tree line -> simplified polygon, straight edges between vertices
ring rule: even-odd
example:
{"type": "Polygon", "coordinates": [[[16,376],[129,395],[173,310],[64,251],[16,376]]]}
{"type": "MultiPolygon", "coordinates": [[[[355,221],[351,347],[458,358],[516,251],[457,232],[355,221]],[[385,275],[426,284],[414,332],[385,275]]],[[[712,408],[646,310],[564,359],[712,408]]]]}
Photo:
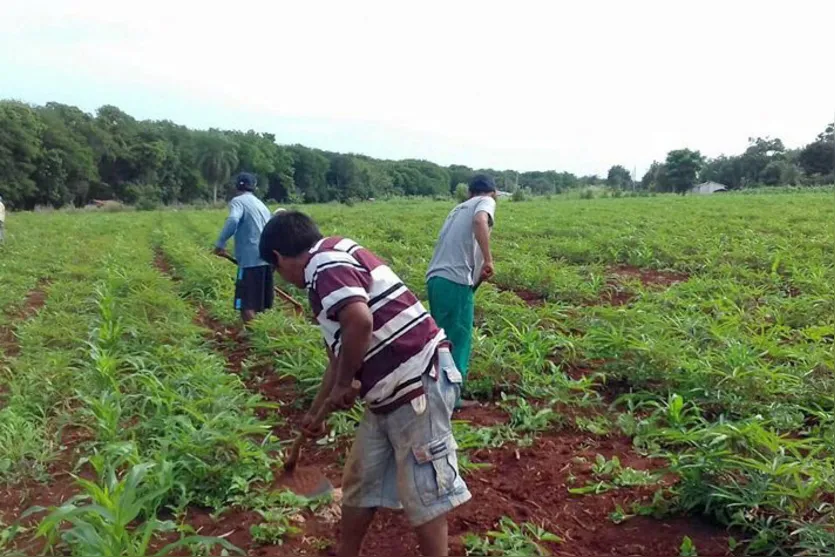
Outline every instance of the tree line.
{"type": "MultiPolygon", "coordinates": [[[[7,99],[0,102],[0,194],[10,208],[25,209],[43,206],[87,205],[94,200],[116,200],[128,203],[164,204],[220,201],[232,195],[230,177],[240,171],[254,172],[259,178],[259,196],[283,202],[324,202],[392,196],[448,196],[459,182],[467,182],[476,170],[458,164],[446,167],[422,160],[384,161],[361,155],[336,153],[297,145],[278,145],[273,134],[222,130],[193,130],[169,121],[138,120],[109,104],[90,114],[72,106],[56,103],[37,106],[7,99]]],[[[480,169],[496,177],[500,187],[511,190],[526,186],[539,193],[554,193],[585,183],[597,183],[597,177],[579,178],[568,172],[516,172],[480,169]]]]}
{"type": "Polygon", "coordinates": [[[755,184],[816,183],[832,179],[833,167],[831,126],[811,144],[797,151],[786,150],[780,140],[756,139],[743,155],[706,160],[696,151],[671,151],[664,163],[654,163],[642,180],[634,183],[628,171],[621,166],[612,167],[606,180],[556,171],[517,172],[512,170],[474,169],[460,165],[442,166],[423,160],[381,160],[361,155],[336,153],[302,146],[276,144],[274,134],[213,129],[193,130],[169,121],[137,120],[113,105],[105,105],[92,114],[59,102],[40,106],[5,99],[0,102],[0,194],[9,208],[31,209],[37,206],[83,206],[95,200],[116,200],[131,204],[161,204],[215,202],[232,196],[230,177],[243,169],[259,176],[259,195],[266,199],[296,203],[358,200],[391,196],[447,196],[478,171],[494,175],[501,189],[512,192],[522,188],[538,195],[556,194],[574,188],[608,183],[611,187],[674,191],[691,186],[696,176],[740,187],[755,184]]]}
{"type": "Polygon", "coordinates": [[[637,189],[651,191],[685,193],[697,182],[713,181],[734,189],[756,186],[796,186],[830,184],[835,183],[835,126],[831,124],[813,141],[800,149],[787,149],[779,138],[749,138],[749,146],[742,154],[730,156],[723,155],[710,159],[706,158],[698,151],[683,149],[670,151],[663,162],[654,161],[640,181],[634,181],[628,170],[621,165],[611,167],[607,176],[607,185],[619,189],[637,189]]]}

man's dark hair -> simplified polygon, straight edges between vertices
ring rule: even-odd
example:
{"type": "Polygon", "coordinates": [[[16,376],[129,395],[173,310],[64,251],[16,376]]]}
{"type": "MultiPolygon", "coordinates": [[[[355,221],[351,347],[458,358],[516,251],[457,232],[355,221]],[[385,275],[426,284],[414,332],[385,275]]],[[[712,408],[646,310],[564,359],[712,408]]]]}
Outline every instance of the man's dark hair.
{"type": "Polygon", "coordinates": [[[321,239],[322,235],[314,221],[307,215],[298,211],[281,211],[273,216],[265,226],[261,234],[259,245],[260,258],[274,265],[277,263],[274,251],[285,257],[295,257],[312,248],[314,244],[321,239]]]}
{"type": "Polygon", "coordinates": [[[476,174],[470,179],[468,188],[471,194],[482,194],[497,191],[495,180],[491,176],[484,174],[476,174]]]}

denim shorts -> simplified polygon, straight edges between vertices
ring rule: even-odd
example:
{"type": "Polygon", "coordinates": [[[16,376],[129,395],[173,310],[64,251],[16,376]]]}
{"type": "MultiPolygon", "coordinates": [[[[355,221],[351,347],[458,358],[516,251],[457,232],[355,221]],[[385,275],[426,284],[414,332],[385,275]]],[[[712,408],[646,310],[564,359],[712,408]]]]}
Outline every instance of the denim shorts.
{"type": "Polygon", "coordinates": [[[361,508],[382,507],[396,509],[403,508],[411,524],[419,526],[445,514],[471,499],[471,495],[459,472],[457,458],[457,445],[453,437],[451,426],[451,416],[461,388],[461,376],[448,349],[440,348],[438,352],[437,380],[425,373],[422,378],[425,394],[387,414],[375,414],[367,409],[357,430],[356,438],[345,466],[342,484],[344,506],[361,508]]]}

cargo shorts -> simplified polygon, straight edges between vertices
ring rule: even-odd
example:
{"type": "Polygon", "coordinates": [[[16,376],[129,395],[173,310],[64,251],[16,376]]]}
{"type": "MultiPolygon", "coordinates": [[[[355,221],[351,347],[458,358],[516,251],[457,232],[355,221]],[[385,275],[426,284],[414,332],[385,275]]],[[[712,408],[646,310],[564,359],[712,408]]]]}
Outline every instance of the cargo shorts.
{"type": "Polygon", "coordinates": [[[471,495],[459,472],[457,458],[457,446],[452,433],[451,418],[455,403],[460,394],[461,377],[447,348],[439,348],[437,364],[432,373],[424,373],[422,380],[425,394],[387,414],[375,414],[367,409],[357,430],[356,437],[345,467],[342,481],[343,505],[350,507],[404,509],[412,526],[419,526],[445,514],[471,499],[471,495]]]}

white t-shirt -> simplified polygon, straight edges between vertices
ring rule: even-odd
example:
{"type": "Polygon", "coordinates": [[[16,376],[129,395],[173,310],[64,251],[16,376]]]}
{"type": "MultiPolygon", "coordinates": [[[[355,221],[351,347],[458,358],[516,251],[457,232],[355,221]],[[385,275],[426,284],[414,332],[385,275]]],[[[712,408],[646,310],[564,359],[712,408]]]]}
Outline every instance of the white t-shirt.
{"type": "Polygon", "coordinates": [[[5,221],[5,208],[4,204],[0,201],[0,223],[4,223],[5,221]]]}
{"type": "Polygon", "coordinates": [[[484,259],[475,237],[473,220],[479,212],[486,212],[489,216],[489,227],[493,227],[496,205],[495,200],[489,196],[476,196],[456,206],[449,214],[441,230],[426,277],[428,279],[438,276],[459,284],[473,286],[480,275],[484,259]]]}

